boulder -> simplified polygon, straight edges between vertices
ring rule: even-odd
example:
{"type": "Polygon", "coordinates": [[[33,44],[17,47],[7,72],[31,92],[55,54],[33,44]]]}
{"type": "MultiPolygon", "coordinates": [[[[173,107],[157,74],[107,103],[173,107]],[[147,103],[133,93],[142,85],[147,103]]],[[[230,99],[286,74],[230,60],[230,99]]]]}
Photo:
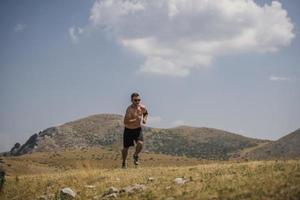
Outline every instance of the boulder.
{"type": "Polygon", "coordinates": [[[20,143],[16,143],[12,149],[10,150],[10,154],[13,155],[17,155],[18,151],[20,150],[21,144],[20,143]]]}
{"type": "Polygon", "coordinates": [[[60,190],[60,196],[61,200],[71,200],[75,198],[76,194],[72,189],[67,187],[68,188],[64,188],[60,190]]]}
{"type": "Polygon", "coordinates": [[[187,181],[182,178],[178,178],[180,177],[176,178],[175,177],[174,181],[176,184],[181,185],[187,183],[185,182],[187,181]]]}
{"type": "Polygon", "coordinates": [[[107,195],[102,198],[103,199],[110,199],[117,198],[118,197],[118,193],[114,193],[107,195]]]}
{"type": "Polygon", "coordinates": [[[122,188],[120,192],[131,193],[133,193],[143,191],[146,189],[146,186],[142,184],[135,184],[131,186],[129,186],[122,188]]]}
{"type": "Polygon", "coordinates": [[[153,182],[155,180],[154,177],[150,177],[149,176],[148,181],[153,182]]]}
{"type": "Polygon", "coordinates": [[[107,197],[108,195],[115,194],[119,193],[119,191],[115,186],[114,188],[113,186],[109,188],[108,191],[106,191],[103,195],[103,197],[107,197]]]}

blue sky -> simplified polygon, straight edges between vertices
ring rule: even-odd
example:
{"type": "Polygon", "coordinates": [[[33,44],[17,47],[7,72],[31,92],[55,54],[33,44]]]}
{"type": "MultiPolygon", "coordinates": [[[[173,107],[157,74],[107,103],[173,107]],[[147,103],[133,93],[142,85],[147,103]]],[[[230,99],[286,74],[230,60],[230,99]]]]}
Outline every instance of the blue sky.
{"type": "Polygon", "coordinates": [[[122,1],[118,0],[82,1],[78,0],[50,1],[29,0],[25,1],[7,0],[0,2],[0,94],[0,151],[8,150],[16,142],[24,143],[29,136],[50,127],[98,113],[112,113],[123,114],[130,103],[129,98],[130,94],[135,91],[139,92],[150,114],[149,127],[171,127],[182,125],[217,128],[256,138],[276,139],[300,127],[300,66],[299,14],[300,4],[298,0],[287,0],[279,2],[263,1],[238,1],[234,3],[228,0],[221,1],[211,1],[209,5],[200,0],[178,0],[150,1],[122,1]]]}

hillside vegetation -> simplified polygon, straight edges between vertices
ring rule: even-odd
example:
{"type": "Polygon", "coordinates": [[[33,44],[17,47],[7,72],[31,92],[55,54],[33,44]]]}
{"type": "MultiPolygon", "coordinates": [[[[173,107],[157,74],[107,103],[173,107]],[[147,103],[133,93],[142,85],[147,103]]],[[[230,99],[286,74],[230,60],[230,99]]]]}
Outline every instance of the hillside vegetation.
{"type": "Polygon", "coordinates": [[[252,159],[266,160],[267,159],[299,159],[300,157],[300,129],[297,129],[297,130],[285,136],[274,142],[269,143],[253,150],[253,151],[248,152],[245,156],[252,159]]]}

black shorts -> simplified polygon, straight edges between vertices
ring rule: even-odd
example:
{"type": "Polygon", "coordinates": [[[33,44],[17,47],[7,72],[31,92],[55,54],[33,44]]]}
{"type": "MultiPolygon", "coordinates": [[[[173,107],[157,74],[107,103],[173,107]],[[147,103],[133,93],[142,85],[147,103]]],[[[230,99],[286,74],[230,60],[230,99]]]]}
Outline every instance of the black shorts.
{"type": "Polygon", "coordinates": [[[126,148],[131,147],[129,146],[134,146],[134,141],[137,142],[138,140],[143,141],[143,136],[142,129],[141,127],[134,129],[130,129],[125,127],[124,129],[123,140],[123,147],[126,148]]]}

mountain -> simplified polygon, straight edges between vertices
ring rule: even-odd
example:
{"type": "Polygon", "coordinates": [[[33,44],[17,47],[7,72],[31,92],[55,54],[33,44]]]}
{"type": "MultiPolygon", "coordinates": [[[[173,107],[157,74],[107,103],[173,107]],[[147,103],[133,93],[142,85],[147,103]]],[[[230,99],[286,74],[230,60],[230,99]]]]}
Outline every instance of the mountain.
{"type": "Polygon", "coordinates": [[[283,137],[276,141],[268,143],[268,144],[262,146],[251,151],[246,154],[246,157],[253,159],[291,159],[300,158],[300,129],[298,129],[293,132],[283,137]]]}
{"type": "MultiPolygon", "coordinates": [[[[150,152],[166,154],[199,158],[204,159],[217,159],[226,160],[237,154],[245,149],[256,147],[269,141],[250,138],[218,129],[202,127],[201,128],[185,126],[181,126],[167,129],[158,128],[154,128],[143,126],[145,142],[145,150],[150,152]]],[[[33,152],[42,152],[95,147],[102,147],[108,149],[119,151],[122,147],[123,121],[123,116],[114,114],[96,114],[84,118],[69,122],[59,126],[51,127],[34,134],[28,139],[26,143],[22,145],[18,143],[5,155],[21,155],[33,152]]]]}
{"type": "Polygon", "coordinates": [[[149,130],[150,135],[147,139],[149,145],[147,147],[150,151],[157,152],[174,155],[183,155],[205,159],[217,159],[226,160],[230,158],[234,153],[246,148],[254,147],[266,141],[262,140],[245,137],[240,135],[217,129],[204,127],[199,128],[195,127],[183,126],[167,129],[153,129],[149,130]]]}

